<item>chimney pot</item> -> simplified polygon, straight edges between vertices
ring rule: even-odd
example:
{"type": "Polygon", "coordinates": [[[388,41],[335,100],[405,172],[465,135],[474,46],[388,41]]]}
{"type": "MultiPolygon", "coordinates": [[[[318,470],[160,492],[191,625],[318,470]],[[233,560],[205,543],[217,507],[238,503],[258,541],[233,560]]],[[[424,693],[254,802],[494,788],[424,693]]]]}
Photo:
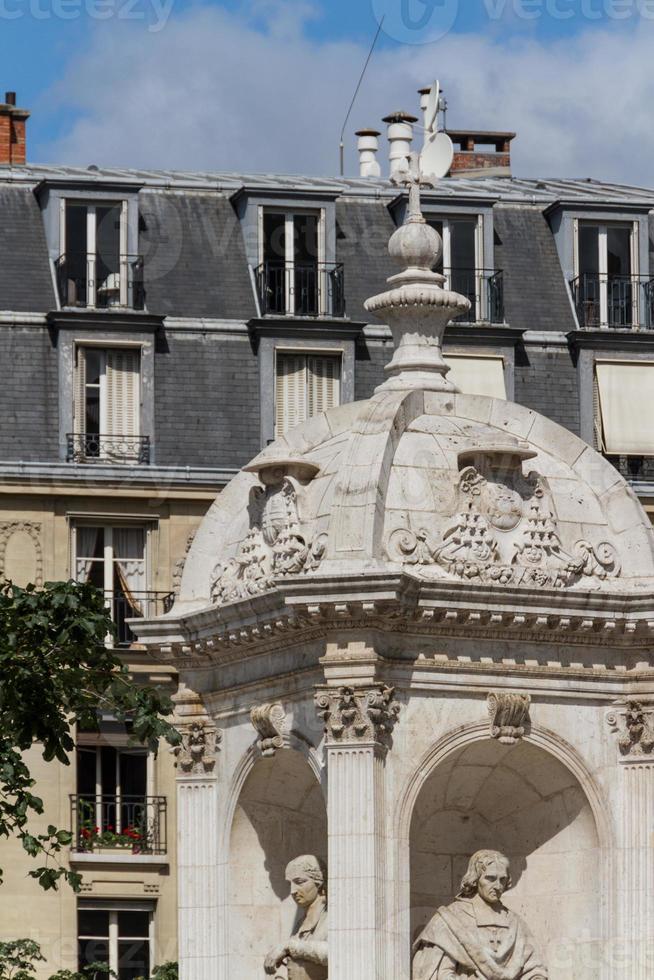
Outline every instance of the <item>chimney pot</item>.
{"type": "Polygon", "coordinates": [[[16,106],[16,92],[12,91],[7,91],[5,94],[5,102],[7,105],[16,106]]]}
{"type": "Polygon", "coordinates": [[[391,176],[407,167],[410,156],[413,136],[413,124],[418,121],[417,117],[402,111],[397,111],[383,118],[383,122],[387,124],[387,136],[390,146],[389,150],[390,168],[391,176]]]}
{"type": "Polygon", "coordinates": [[[358,139],[359,163],[360,177],[381,177],[381,169],[376,157],[379,147],[379,140],[380,132],[374,129],[363,129],[356,132],[358,139]]]}

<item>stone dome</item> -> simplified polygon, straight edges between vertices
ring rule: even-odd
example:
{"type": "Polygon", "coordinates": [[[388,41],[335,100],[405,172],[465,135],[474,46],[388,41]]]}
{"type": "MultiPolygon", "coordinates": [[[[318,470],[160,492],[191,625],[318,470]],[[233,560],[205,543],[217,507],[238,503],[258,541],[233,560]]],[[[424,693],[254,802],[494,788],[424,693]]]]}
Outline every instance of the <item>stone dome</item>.
{"type": "Polygon", "coordinates": [[[368,401],[344,405],[314,418],[279,439],[242,470],[216,500],[199,529],[190,552],[173,616],[250,601],[257,596],[275,592],[288,604],[295,594],[307,597],[314,582],[334,580],[347,592],[347,584],[403,576],[424,583],[447,583],[464,587],[469,598],[478,590],[512,591],[526,603],[525,589],[556,593],[575,592],[621,593],[651,589],[654,583],[654,531],[639,501],[617,470],[577,436],[525,407],[502,400],[463,394],[448,380],[440,345],[447,322],[470,305],[464,297],[443,288],[443,278],[429,267],[439,247],[419,210],[420,174],[404,175],[411,188],[408,222],[391,238],[391,249],[409,265],[388,281],[391,289],[367,301],[366,307],[392,329],[396,352],[386,369],[388,378],[368,401]]]}
{"type": "Polygon", "coordinates": [[[286,595],[305,586],[305,579],[405,573],[420,580],[463,582],[470,588],[530,588],[615,591],[650,586],[654,577],[654,533],[638,499],[613,466],[572,433],[523,406],[491,398],[456,393],[414,391],[410,392],[380,391],[368,401],[335,408],[288,432],[246,467],[218,497],[198,531],[187,564],[176,611],[235,602],[281,587],[286,595]]]}

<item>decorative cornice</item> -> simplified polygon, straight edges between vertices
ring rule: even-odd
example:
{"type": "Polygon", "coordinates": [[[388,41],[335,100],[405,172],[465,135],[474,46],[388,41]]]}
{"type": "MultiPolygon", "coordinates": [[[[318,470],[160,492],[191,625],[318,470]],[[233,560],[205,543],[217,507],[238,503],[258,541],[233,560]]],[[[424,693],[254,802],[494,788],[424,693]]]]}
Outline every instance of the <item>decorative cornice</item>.
{"type": "Polygon", "coordinates": [[[499,740],[503,744],[512,745],[520,741],[526,732],[530,721],[529,712],[531,701],[530,695],[513,692],[490,692],[487,701],[488,712],[490,716],[490,733],[492,738],[499,740]]]}
{"type": "Polygon", "coordinates": [[[319,688],[315,695],[316,710],[325,724],[325,733],[328,745],[359,745],[365,743],[372,743],[382,749],[387,749],[390,745],[392,732],[400,712],[400,705],[394,698],[395,689],[384,684],[363,687],[319,688]]]}
{"type": "Polygon", "coordinates": [[[618,734],[618,746],[624,761],[637,761],[645,759],[651,761],[654,757],[654,704],[648,704],[635,700],[630,700],[621,706],[617,707],[608,714],[606,719],[611,731],[618,734]]]}
{"type": "Polygon", "coordinates": [[[250,714],[252,724],[258,735],[257,746],[263,757],[274,757],[277,751],[286,745],[286,713],[282,705],[278,703],[266,703],[252,708],[250,714]]]}

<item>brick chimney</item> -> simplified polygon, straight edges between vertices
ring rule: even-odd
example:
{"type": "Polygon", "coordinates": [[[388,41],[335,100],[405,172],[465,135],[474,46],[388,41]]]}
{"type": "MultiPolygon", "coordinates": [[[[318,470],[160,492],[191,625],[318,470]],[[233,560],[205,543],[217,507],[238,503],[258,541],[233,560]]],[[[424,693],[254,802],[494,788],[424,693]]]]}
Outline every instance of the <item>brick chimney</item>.
{"type": "Polygon", "coordinates": [[[26,122],[30,114],[27,110],[16,108],[16,92],[6,92],[4,103],[0,103],[0,165],[11,165],[26,164],[26,122]]]}
{"type": "Polygon", "coordinates": [[[511,143],[517,133],[473,130],[454,130],[446,129],[456,148],[450,176],[471,178],[478,177],[511,177],[511,143]]]}

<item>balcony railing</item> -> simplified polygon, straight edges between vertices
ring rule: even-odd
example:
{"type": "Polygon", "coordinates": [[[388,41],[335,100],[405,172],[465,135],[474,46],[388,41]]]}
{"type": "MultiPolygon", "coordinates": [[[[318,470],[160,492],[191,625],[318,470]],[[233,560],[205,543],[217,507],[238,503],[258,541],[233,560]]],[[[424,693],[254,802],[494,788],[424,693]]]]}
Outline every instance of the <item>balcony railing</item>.
{"type": "Polygon", "coordinates": [[[143,256],[138,255],[121,255],[114,269],[109,267],[100,255],[70,252],[62,255],[57,259],[55,265],[60,303],[64,307],[102,308],[125,308],[142,311],[145,307],[144,270],[143,256]]]}
{"type": "Polygon", "coordinates": [[[165,854],[167,850],[167,798],[163,796],[113,795],[71,795],[71,830],[73,838],[72,847],[74,851],[87,853],[117,850],[129,851],[136,854],[165,854]]]}
{"type": "Polygon", "coordinates": [[[149,436],[115,435],[88,433],[67,433],[67,461],[80,463],[131,464],[149,465],[151,456],[151,444],[149,436]]]}
{"type": "Polygon", "coordinates": [[[122,647],[129,646],[137,639],[126,621],[139,618],[147,619],[162,615],[170,611],[176,595],[172,592],[149,591],[128,593],[115,591],[105,593],[105,597],[111,616],[116,628],[115,644],[122,647]]]}
{"type": "Polygon", "coordinates": [[[345,315],[344,269],[342,264],[331,264],[312,262],[286,263],[282,261],[266,261],[256,268],[255,277],[261,315],[278,315],[317,318],[321,316],[341,318],[345,315]]]}
{"type": "Polygon", "coordinates": [[[654,325],[654,281],[648,277],[634,276],[606,276],[595,274],[582,274],[571,281],[571,288],[577,312],[579,324],[582,329],[610,328],[617,329],[651,329],[654,325]]]}
{"type": "Polygon", "coordinates": [[[446,277],[445,287],[464,295],[471,303],[471,311],[457,318],[457,322],[480,322],[503,323],[505,318],[504,307],[504,291],[503,272],[499,270],[480,270],[457,268],[443,270],[446,277]]]}

